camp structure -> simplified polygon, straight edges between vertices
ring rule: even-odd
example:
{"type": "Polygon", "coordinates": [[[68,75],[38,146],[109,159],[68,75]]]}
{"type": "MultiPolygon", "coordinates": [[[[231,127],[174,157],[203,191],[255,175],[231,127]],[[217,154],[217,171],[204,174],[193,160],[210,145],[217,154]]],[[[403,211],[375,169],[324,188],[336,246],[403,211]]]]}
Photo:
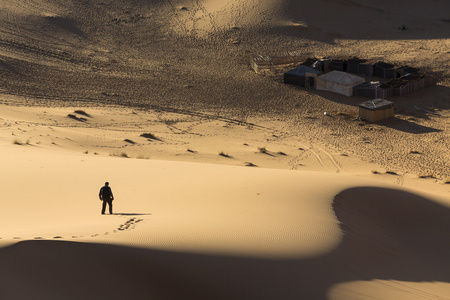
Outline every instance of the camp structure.
{"type": "Polygon", "coordinates": [[[331,59],[323,58],[317,59],[319,58],[307,58],[301,65],[307,66],[325,73],[330,70],[331,63],[331,59]]]}
{"type": "Polygon", "coordinates": [[[250,65],[255,72],[259,74],[274,74],[284,69],[285,70],[289,67],[295,67],[301,64],[305,57],[301,52],[295,51],[286,51],[282,52],[274,53],[267,55],[261,55],[259,54],[250,56],[250,65]]]}
{"type": "Polygon", "coordinates": [[[388,85],[393,87],[394,96],[401,96],[406,95],[412,92],[412,88],[410,82],[407,80],[403,78],[395,78],[397,79],[392,79],[385,83],[388,85]]]}
{"type": "Polygon", "coordinates": [[[373,75],[373,64],[367,63],[367,60],[354,57],[354,58],[346,60],[347,68],[347,72],[355,74],[357,74],[368,77],[372,77],[373,75]]]}
{"type": "Polygon", "coordinates": [[[317,70],[321,71],[324,73],[330,71],[331,64],[331,60],[326,58],[322,58],[315,61],[312,65],[313,68],[317,70]]]}
{"type": "Polygon", "coordinates": [[[331,60],[331,62],[330,66],[331,70],[341,71],[343,72],[347,71],[347,62],[344,60],[340,60],[334,59],[336,60],[331,60]]]}
{"type": "Polygon", "coordinates": [[[387,63],[383,62],[379,62],[373,65],[373,75],[384,79],[391,79],[396,78],[398,77],[398,73],[396,69],[394,69],[394,65],[387,63]]]}
{"type": "Polygon", "coordinates": [[[347,96],[353,96],[353,88],[358,85],[364,82],[365,80],[364,78],[351,74],[339,71],[332,71],[328,73],[320,76],[316,79],[316,89],[319,90],[331,91],[340,94],[347,96]]]}
{"type": "Polygon", "coordinates": [[[284,73],[284,83],[291,84],[295,84],[303,87],[307,87],[307,83],[309,80],[310,88],[313,88],[315,85],[316,79],[318,75],[322,74],[322,72],[320,71],[304,65],[302,65],[294,69],[288,71],[284,73]]]}
{"type": "Polygon", "coordinates": [[[403,66],[396,69],[396,70],[399,76],[400,77],[409,74],[415,74],[419,72],[420,71],[419,69],[407,66],[403,66]]]}
{"type": "Polygon", "coordinates": [[[370,122],[377,122],[394,116],[394,109],[393,102],[383,99],[379,98],[363,102],[359,104],[359,117],[370,122]]]}
{"type": "Polygon", "coordinates": [[[393,96],[394,94],[393,87],[386,84],[384,84],[378,81],[373,81],[369,82],[366,82],[361,84],[354,87],[354,95],[357,96],[367,97],[372,99],[381,98],[385,99],[393,96]]]}
{"type": "Polygon", "coordinates": [[[401,77],[400,78],[408,81],[411,87],[410,89],[411,91],[412,92],[431,85],[432,84],[432,80],[431,76],[428,76],[424,74],[417,73],[413,74],[412,72],[401,77]]]}

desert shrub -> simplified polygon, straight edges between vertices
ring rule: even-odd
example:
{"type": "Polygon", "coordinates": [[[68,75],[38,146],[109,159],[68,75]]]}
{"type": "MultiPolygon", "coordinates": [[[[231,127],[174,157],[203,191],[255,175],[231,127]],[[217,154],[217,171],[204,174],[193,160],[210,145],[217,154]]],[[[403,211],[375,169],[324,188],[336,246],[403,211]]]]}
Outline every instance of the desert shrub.
{"type": "Polygon", "coordinates": [[[261,153],[267,153],[267,149],[264,147],[258,147],[258,151],[261,153]]]}
{"type": "Polygon", "coordinates": [[[396,172],[392,171],[387,171],[384,173],[388,174],[393,175],[398,175],[396,172]]]}
{"type": "Polygon", "coordinates": [[[222,152],[219,153],[219,155],[223,157],[230,158],[230,155],[227,154],[222,151],[222,152]]]}
{"type": "Polygon", "coordinates": [[[74,113],[88,117],[91,117],[91,115],[90,115],[84,111],[82,110],[75,110],[74,113]]]}
{"type": "Polygon", "coordinates": [[[432,174],[421,174],[423,175],[419,175],[419,178],[437,178],[432,174]]]}
{"type": "Polygon", "coordinates": [[[159,140],[159,138],[157,138],[154,134],[150,133],[144,133],[139,136],[150,139],[159,140]]]}

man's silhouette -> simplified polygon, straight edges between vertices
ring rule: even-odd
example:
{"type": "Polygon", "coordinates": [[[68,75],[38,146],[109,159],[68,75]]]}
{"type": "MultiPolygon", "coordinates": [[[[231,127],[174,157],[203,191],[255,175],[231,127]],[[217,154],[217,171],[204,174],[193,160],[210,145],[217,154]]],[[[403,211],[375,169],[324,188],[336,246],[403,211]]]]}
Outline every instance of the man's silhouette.
{"type": "Polygon", "coordinates": [[[100,189],[99,196],[99,198],[102,202],[103,200],[102,210],[102,214],[105,214],[106,204],[110,205],[109,206],[109,211],[111,215],[112,213],[112,202],[114,199],[113,194],[108,182],[106,182],[104,186],[100,189]]]}

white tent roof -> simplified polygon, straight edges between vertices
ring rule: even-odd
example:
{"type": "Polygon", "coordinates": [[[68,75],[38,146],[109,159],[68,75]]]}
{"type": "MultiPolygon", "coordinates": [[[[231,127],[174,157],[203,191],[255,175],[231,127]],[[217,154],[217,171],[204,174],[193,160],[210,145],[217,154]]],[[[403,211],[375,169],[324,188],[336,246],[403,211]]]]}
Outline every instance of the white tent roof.
{"type": "Polygon", "coordinates": [[[334,71],[331,72],[323,75],[319,77],[320,79],[345,85],[353,85],[361,83],[365,81],[364,78],[344,72],[334,70],[334,71]]]}
{"type": "Polygon", "coordinates": [[[333,71],[318,77],[316,83],[316,90],[322,90],[331,91],[337,93],[348,96],[353,96],[353,87],[362,83],[365,82],[365,79],[361,77],[347,73],[339,71],[333,71]]]}

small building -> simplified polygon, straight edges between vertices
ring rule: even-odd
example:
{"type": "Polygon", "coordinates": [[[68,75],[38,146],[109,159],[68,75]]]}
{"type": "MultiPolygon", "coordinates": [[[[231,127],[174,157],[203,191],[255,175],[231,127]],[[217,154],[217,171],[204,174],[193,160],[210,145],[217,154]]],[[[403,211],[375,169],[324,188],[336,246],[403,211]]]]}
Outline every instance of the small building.
{"type": "Polygon", "coordinates": [[[393,87],[386,84],[384,84],[378,81],[372,81],[370,82],[366,82],[361,84],[354,87],[354,94],[355,96],[359,96],[366,97],[374,99],[381,98],[385,99],[393,96],[394,92],[393,87]]]}
{"type": "Polygon", "coordinates": [[[347,96],[353,96],[353,88],[358,85],[364,82],[365,80],[364,78],[351,74],[345,72],[337,71],[332,71],[328,73],[320,76],[316,79],[316,90],[322,90],[329,91],[333,92],[347,96]]]}
{"type": "Polygon", "coordinates": [[[370,122],[377,122],[394,116],[394,108],[393,103],[394,102],[379,98],[363,102],[359,104],[359,117],[366,120],[370,122]]]}
{"type": "Polygon", "coordinates": [[[294,69],[288,71],[284,73],[284,83],[291,84],[295,84],[303,87],[307,87],[307,83],[309,80],[309,86],[310,88],[314,88],[317,76],[323,73],[320,71],[304,65],[302,65],[294,69]]]}

